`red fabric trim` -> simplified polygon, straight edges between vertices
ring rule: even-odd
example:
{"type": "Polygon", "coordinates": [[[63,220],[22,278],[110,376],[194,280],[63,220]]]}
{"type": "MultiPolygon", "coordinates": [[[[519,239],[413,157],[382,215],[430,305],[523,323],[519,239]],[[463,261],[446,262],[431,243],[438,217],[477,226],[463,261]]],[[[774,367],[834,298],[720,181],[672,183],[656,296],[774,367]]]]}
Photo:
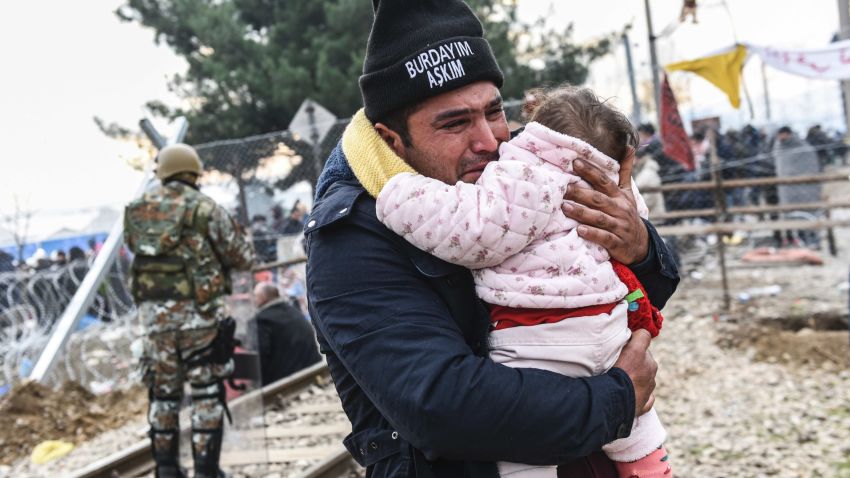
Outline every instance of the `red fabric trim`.
{"type": "Polygon", "coordinates": [[[556,323],[569,318],[598,315],[605,313],[611,313],[617,304],[613,303],[572,309],[557,308],[553,309],[540,309],[514,308],[497,305],[490,305],[491,322],[496,324],[494,331],[514,327],[556,323]]]}
{"type": "MultiPolygon", "coordinates": [[[[494,331],[514,327],[556,323],[569,318],[598,315],[605,313],[610,314],[618,303],[613,303],[573,309],[540,309],[514,308],[489,304],[491,321],[495,325],[494,331]]],[[[627,266],[612,260],[613,269],[620,279],[627,287],[630,293],[638,289],[642,290],[644,296],[636,301],[639,309],[628,312],[628,326],[633,331],[645,328],[654,338],[658,335],[662,326],[663,317],[659,310],[651,304],[645,289],[632,271],[627,266]]]]}
{"type": "Polygon", "coordinates": [[[648,331],[652,337],[656,337],[660,332],[662,325],[663,317],[659,310],[653,306],[650,302],[646,291],[631,269],[624,265],[616,261],[611,261],[614,270],[618,277],[627,287],[630,293],[638,289],[642,291],[644,296],[636,301],[638,305],[638,309],[634,311],[630,310],[628,313],[628,326],[633,331],[644,329],[648,331]]]}

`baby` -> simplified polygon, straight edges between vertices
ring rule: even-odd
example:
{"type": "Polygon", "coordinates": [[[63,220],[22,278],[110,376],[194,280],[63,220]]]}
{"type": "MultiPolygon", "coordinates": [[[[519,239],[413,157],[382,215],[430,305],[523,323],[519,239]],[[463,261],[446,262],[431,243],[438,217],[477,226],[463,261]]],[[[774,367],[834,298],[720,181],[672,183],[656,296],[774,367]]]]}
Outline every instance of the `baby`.
{"type": "MultiPolygon", "coordinates": [[[[564,216],[561,207],[567,187],[591,187],[573,173],[573,161],[578,158],[601,167],[613,182],[618,182],[619,163],[635,153],[636,139],[632,125],[623,114],[604,103],[588,89],[568,86],[534,94],[538,102],[524,131],[500,147],[500,160],[489,163],[476,183],[449,185],[421,175],[404,173],[393,176],[377,197],[377,217],[388,227],[419,248],[446,261],[472,269],[478,295],[491,307],[490,355],[493,360],[506,366],[544,369],[575,377],[598,375],[612,367],[633,331],[643,327],[656,336],[663,317],[651,306],[640,284],[628,268],[611,260],[605,249],[578,236],[577,222],[564,216]]],[[[605,445],[602,449],[615,461],[621,477],[672,477],[663,443],[666,434],[654,409],[636,419],[630,436],[605,445]]],[[[502,477],[556,477],[556,468],[503,462],[498,465],[502,477]]],[[[633,186],[639,215],[648,216],[643,200],[633,186]]]]}

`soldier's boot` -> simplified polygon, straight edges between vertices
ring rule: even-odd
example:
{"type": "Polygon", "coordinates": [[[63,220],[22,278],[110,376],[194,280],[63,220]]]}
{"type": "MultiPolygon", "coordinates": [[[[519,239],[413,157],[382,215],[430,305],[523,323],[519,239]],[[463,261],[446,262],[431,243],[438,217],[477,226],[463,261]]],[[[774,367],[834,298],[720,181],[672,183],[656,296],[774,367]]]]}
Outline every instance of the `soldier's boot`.
{"type": "Polygon", "coordinates": [[[222,441],[222,428],[214,429],[192,429],[193,440],[193,453],[195,478],[227,478],[228,476],[219,468],[219,464],[222,441]]]}
{"type": "Polygon", "coordinates": [[[182,469],[178,466],[168,465],[156,465],[155,478],[186,478],[186,476],[182,469]]]}
{"type": "Polygon", "coordinates": [[[153,458],[156,465],[155,474],[155,478],[185,478],[185,474],[179,465],[179,433],[175,430],[165,430],[159,431],[151,430],[150,434],[151,438],[151,445],[153,458]],[[172,439],[167,439],[160,435],[170,434],[172,439]]]}

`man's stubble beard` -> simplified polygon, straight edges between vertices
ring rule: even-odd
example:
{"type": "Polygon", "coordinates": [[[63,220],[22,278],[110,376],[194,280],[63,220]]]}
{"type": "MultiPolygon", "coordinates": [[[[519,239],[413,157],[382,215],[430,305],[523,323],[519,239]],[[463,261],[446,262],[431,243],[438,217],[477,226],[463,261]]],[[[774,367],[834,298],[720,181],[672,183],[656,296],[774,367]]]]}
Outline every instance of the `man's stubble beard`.
{"type": "Polygon", "coordinates": [[[454,171],[450,171],[453,177],[437,177],[442,176],[440,167],[432,167],[438,165],[440,161],[434,153],[426,153],[411,145],[408,149],[408,158],[404,159],[410,166],[420,174],[431,178],[436,179],[448,184],[453,184],[460,179],[460,177],[464,171],[483,162],[490,162],[498,160],[499,156],[498,152],[473,154],[470,156],[464,156],[456,165],[454,171]]]}

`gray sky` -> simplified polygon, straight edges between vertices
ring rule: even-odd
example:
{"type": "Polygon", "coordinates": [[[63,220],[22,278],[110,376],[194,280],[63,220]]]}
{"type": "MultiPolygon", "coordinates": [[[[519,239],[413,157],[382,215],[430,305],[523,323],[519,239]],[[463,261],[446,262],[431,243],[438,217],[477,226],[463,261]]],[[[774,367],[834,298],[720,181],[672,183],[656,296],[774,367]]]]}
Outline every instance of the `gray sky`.
{"type": "Polygon", "coordinates": [[[34,232],[83,225],[75,223],[79,218],[67,210],[126,201],[140,181],[140,175],[128,167],[119,156],[128,153],[127,147],[103,136],[92,121],[94,115],[133,127],[142,116],[142,105],[148,100],[158,98],[169,99],[165,77],[183,69],[182,61],[165,48],[154,46],[152,33],[133,25],[119,22],[112,11],[122,2],[115,0],[74,2],[51,0],[32,0],[24,2],[0,2],[0,60],[4,74],[0,76],[0,135],[2,170],[0,174],[0,214],[9,213],[14,193],[38,213],[34,232]]]}
{"type": "MultiPolygon", "coordinates": [[[[701,57],[739,41],[773,46],[779,48],[812,48],[825,46],[838,28],[838,9],[836,0],[728,0],[724,3],[720,0],[699,0],[699,24],[683,23],[671,36],[657,40],[660,64],[701,57]]],[[[553,24],[575,23],[575,39],[580,40],[597,37],[607,32],[618,31],[626,24],[633,24],[630,35],[638,81],[651,81],[644,1],[637,0],[596,0],[592,2],[535,0],[520,0],[520,9],[529,16],[546,12],[549,5],[557,5],[551,17],[553,24]]],[[[768,69],[767,76],[773,124],[788,123],[799,129],[816,122],[843,128],[838,82],[811,80],[768,69]]],[[[689,92],[691,100],[679,98],[680,111],[686,123],[691,119],[708,116],[721,116],[724,126],[739,127],[749,122],[759,125],[766,124],[760,59],[753,57],[744,69],[744,79],[753,101],[755,118],[751,120],[745,99],[740,110],[734,110],[724,95],[700,77],[684,72],[671,73],[671,81],[689,92]]],[[[614,98],[614,103],[627,112],[631,111],[630,93],[624,48],[618,47],[613,54],[595,63],[588,82],[600,95],[614,98]]],[[[678,0],[651,0],[653,25],[656,35],[678,17],[682,2],[678,0]]]]}
{"type": "MultiPolygon", "coordinates": [[[[133,24],[120,23],[113,13],[120,0],[72,2],[53,0],[0,3],[0,59],[4,74],[0,76],[0,134],[2,170],[0,174],[0,215],[9,213],[14,193],[38,213],[33,235],[45,234],[62,227],[79,227],[86,217],[77,210],[102,205],[118,205],[128,200],[140,181],[140,174],[130,169],[120,157],[132,153],[126,146],[104,137],[91,119],[96,116],[133,127],[143,115],[142,105],[152,98],[176,102],[166,89],[167,77],[184,69],[184,63],[163,46],[155,46],[152,33],[133,24]]],[[[838,25],[836,0],[727,0],[739,40],[781,47],[815,47],[825,45],[838,25]]],[[[649,79],[648,57],[643,2],[636,0],[558,0],[520,0],[521,15],[528,19],[547,14],[553,24],[575,23],[575,39],[587,40],[633,23],[632,40],[639,81],[649,79]]],[[[800,79],[775,71],[767,72],[776,120],[801,123],[840,118],[836,83],[800,79]]],[[[658,42],[662,63],[692,58],[729,45],[735,41],[729,16],[719,0],[701,0],[700,25],[685,24],[670,37],[658,42]]],[[[688,83],[692,102],[680,105],[686,121],[695,116],[719,114],[729,126],[750,120],[745,107],[736,113],[719,93],[699,78],[683,79],[676,75],[672,80],[688,83]]],[[[589,82],[601,95],[614,97],[617,104],[627,112],[631,109],[623,49],[619,47],[615,53],[597,64],[589,82]]],[[[744,71],[756,108],[755,122],[764,124],[760,64],[755,58],[744,71]]],[[[681,0],[652,0],[654,26],[658,32],[678,15],[681,0]]]]}

